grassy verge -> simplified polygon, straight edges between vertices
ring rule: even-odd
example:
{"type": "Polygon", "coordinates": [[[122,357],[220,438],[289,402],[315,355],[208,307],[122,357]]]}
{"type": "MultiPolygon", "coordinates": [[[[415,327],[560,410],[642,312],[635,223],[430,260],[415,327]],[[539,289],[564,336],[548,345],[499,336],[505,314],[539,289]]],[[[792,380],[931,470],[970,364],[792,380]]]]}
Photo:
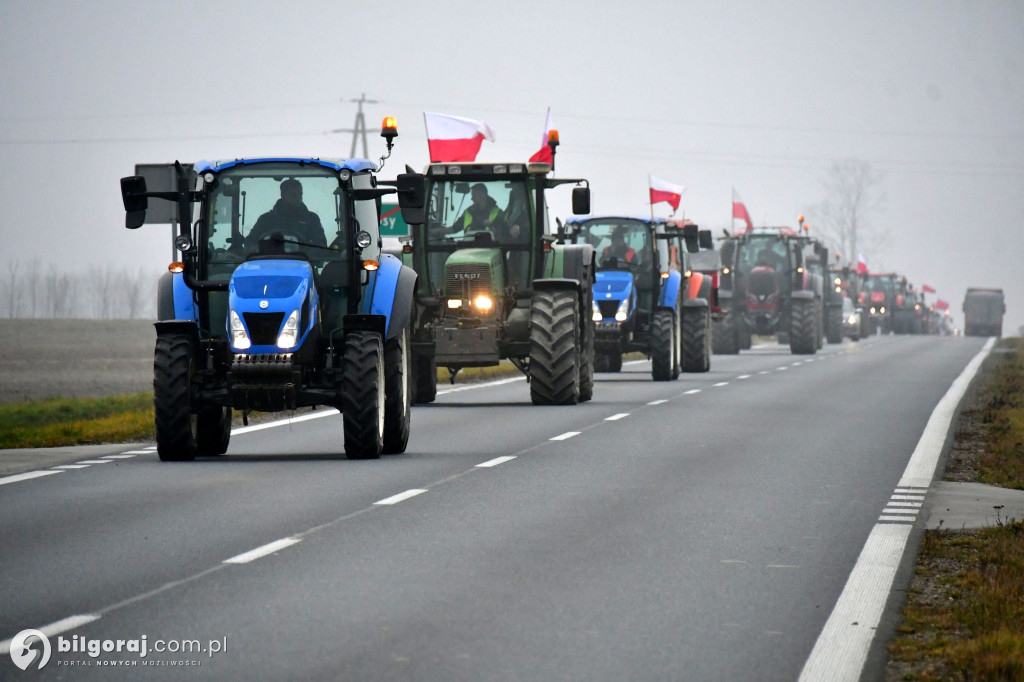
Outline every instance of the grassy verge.
{"type": "MultiPolygon", "coordinates": [[[[889,647],[891,659],[888,679],[929,681],[962,680],[1024,680],[1024,520],[1006,519],[989,528],[978,530],[928,530],[922,541],[917,568],[897,633],[889,647]]],[[[964,411],[958,439],[975,432],[979,442],[974,481],[1024,490],[1024,344],[1024,340],[1017,338],[1003,341],[983,377],[975,407],[964,411]],[[963,419],[973,421],[964,429],[963,419]]]]}
{"type": "Polygon", "coordinates": [[[152,440],[154,434],[152,393],[144,392],[132,395],[107,398],[75,399],[52,399],[0,404],[0,448],[29,448],[146,440],[152,440]]]}

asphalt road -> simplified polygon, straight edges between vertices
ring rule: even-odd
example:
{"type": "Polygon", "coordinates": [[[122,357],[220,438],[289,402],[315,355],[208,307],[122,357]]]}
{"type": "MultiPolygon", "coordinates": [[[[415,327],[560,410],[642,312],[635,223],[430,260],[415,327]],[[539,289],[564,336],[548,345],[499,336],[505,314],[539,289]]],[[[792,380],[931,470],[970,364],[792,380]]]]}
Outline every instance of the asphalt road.
{"type": "MultiPolygon", "coordinates": [[[[333,415],[235,434],[227,456],[189,463],[160,463],[151,450],[112,459],[93,452],[93,465],[0,485],[0,641],[32,627],[51,635],[52,659],[42,670],[22,674],[3,650],[0,679],[127,679],[142,675],[200,679],[467,680],[796,680],[882,511],[886,508],[933,409],[985,340],[937,337],[878,337],[825,348],[814,356],[792,356],[784,346],[760,346],[737,357],[714,356],[712,372],[654,384],[647,363],[627,364],[621,374],[598,374],[594,401],[575,407],[534,408],[523,380],[443,393],[435,404],[415,408],[409,452],[375,461],[341,460],[341,417],[333,415]],[[146,638],[151,653],[59,651],[57,634],[71,644],[146,638]],[[180,640],[197,640],[213,653],[153,653],[156,642],[172,647],[180,640]],[[142,663],[192,662],[187,671],[142,663]]],[[[865,679],[880,676],[878,653],[868,663],[865,679]]]]}

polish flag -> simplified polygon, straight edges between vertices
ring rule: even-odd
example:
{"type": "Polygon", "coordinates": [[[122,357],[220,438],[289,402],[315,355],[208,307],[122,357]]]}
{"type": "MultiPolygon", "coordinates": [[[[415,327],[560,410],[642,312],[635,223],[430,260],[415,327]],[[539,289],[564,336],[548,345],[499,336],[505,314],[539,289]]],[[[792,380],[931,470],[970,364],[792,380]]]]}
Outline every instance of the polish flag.
{"type": "Polygon", "coordinates": [[[938,310],[948,310],[950,304],[944,300],[938,299],[935,304],[935,308],[938,310]]]}
{"type": "Polygon", "coordinates": [[[549,133],[552,129],[552,120],[550,106],[547,111],[546,119],[541,148],[533,155],[529,159],[530,162],[553,164],[553,155],[551,147],[548,144],[548,137],[549,133]]]}
{"type": "Polygon", "coordinates": [[[674,210],[678,210],[682,194],[685,190],[685,186],[669,183],[654,176],[649,174],[650,201],[651,205],[661,202],[666,202],[670,204],[674,210]]]}
{"type": "Polygon", "coordinates": [[[936,293],[936,289],[926,284],[922,286],[922,291],[925,293],[936,293]]]}
{"type": "Polygon", "coordinates": [[[863,255],[858,253],[857,273],[866,275],[869,273],[867,265],[863,255]]]}
{"type": "Polygon", "coordinates": [[[740,219],[745,221],[747,231],[751,231],[753,228],[751,220],[747,209],[734,188],[733,191],[732,214],[733,220],[740,219]]]}
{"type": "Polygon", "coordinates": [[[471,119],[424,111],[424,115],[430,158],[430,162],[474,162],[484,139],[495,141],[494,131],[485,123],[471,119]]]}

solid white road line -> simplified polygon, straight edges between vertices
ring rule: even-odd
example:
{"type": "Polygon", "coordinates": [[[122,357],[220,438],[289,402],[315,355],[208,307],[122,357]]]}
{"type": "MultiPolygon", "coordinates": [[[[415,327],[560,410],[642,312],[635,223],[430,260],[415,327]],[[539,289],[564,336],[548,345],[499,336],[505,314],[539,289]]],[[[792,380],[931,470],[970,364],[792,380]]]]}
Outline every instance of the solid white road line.
{"type": "Polygon", "coordinates": [[[424,489],[411,489],[401,493],[378,501],[373,504],[377,505],[393,505],[421,494],[428,491],[424,489]]]}
{"type": "Polygon", "coordinates": [[[488,461],[480,464],[474,465],[478,468],[489,468],[494,467],[517,458],[514,456],[502,456],[488,461]]]}
{"type": "Polygon", "coordinates": [[[300,542],[299,538],[285,538],[278,540],[228,559],[222,563],[239,564],[249,563],[254,560],[270,554],[300,542]]]}
{"type": "MultiPolygon", "coordinates": [[[[886,603],[913,525],[910,518],[893,513],[880,516],[871,533],[835,606],[802,670],[799,680],[805,682],[828,680],[855,682],[859,680],[886,603]]],[[[936,406],[898,484],[899,488],[927,488],[930,484],[957,406],[995,341],[991,338],[982,349],[968,364],[936,406]]],[[[893,495],[891,499],[922,500],[922,495],[893,495]]]]}
{"type": "Polygon", "coordinates": [[[63,471],[50,469],[52,470],[42,470],[32,471],[0,478],[0,485],[27,480],[59,473],[63,471]]]}
{"type": "MultiPolygon", "coordinates": [[[[99,615],[87,614],[85,615],[75,615],[47,625],[37,628],[33,628],[38,630],[48,637],[52,637],[92,622],[99,619],[99,615]]],[[[14,637],[0,642],[0,655],[8,655],[10,652],[10,645],[14,637]]]]}

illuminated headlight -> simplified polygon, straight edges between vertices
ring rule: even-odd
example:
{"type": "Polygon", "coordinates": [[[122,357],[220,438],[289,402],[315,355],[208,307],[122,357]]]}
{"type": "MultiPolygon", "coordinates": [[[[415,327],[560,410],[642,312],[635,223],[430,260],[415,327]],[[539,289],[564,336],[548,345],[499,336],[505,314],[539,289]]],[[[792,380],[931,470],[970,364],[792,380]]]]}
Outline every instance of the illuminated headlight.
{"type": "Polygon", "coordinates": [[[886,308],[883,306],[882,306],[879,311],[882,315],[883,314],[886,312],[886,308]]]}
{"type": "Polygon", "coordinates": [[[921,309],[921,308],[920,304],[915,304],[915,310],[918,311],[921,309]]]}
{"type": "Polygon", "coordinates": [[[730,269],[729,267],[725,267],[722,269],[722,273],[726,275],[730,273],[730,269]]]}
{"type": "Polygon", "coordinates": [[[837,277],[835,278],[834,279],[834,284],[836,285],[840,285],[841,283],[841,278],[837,277]]]}
{"type": "Polygon", "coordinates": [[[874,314],[877,312],[875,307],[873,305],[870,309],[870,313],[873,314],[874,314]]]}
{"type": "Polygon", "coordinates": [[[295,310],[289,315],[277,340],[277,346],[282,349],[288,349],[292,348],[297,344],[299,329],[299,311],[295,310]]]}
{"type": "Polygon", "coordinates": [[[493,307],[493,302],[491,298],[485,295],[480,295],[475,298],[473,302],[476,307],[482,310],[489,310],[493,307]]]}
{"type": "Polygon", "coordinates": [[[627,320],[629,312],[629,299],[625,298],[620,304],[614,316],[615,321],[623,322],[627,320]]]}
{"type": "Polygon", "coordinates": [[[235,349],[242,350],[251,348],[251,342],[248,336],[243,323],[234,310],[231,310],[229,315],[230,327],[230,332],[232,345],[235,349]]]}
{"type": "Polygon", "coordinates": [[[842,289],[841,286],[836,286],[835,288],[835,292],[837,293],[841,293],[842,289]]]}
{"type": "Polygon", "coordinates": [[[856,315],[851,315],[848,319],[848,324],[853,325],[857,323],[857,320],[856,315]]]}
{"type": "Polygon", "coordinates": [[[463,302],[459,299],[447,299],[447,307],[450,309],[456,309],[461,308],[463,302]]]}
{"type": "Polygon", "coordinates": [[[603,317],[602,313],[601,313],[596,301],[592,301],[592,320],[596,322],[602,321],[603,317]]]}

